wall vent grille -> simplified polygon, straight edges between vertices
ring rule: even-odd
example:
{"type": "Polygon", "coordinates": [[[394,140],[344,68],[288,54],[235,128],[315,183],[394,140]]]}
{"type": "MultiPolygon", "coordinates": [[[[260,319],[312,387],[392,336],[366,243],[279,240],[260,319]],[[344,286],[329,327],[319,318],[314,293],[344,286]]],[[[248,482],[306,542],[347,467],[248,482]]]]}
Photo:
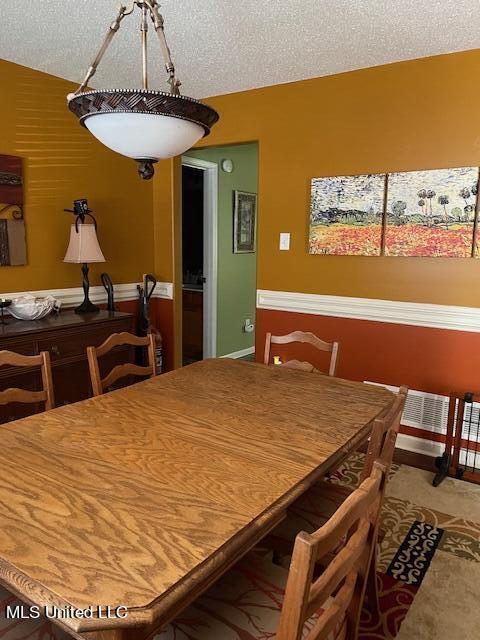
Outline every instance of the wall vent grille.
{"type": "MultiPolygon", "coordinates": [[[[409,389],[400,424],[440,434],[446,434],[447,429],[449,402],[449,397],[409,389]]],[[[462,431],[462,440],[468,444],[459,450],[459,465],[471,469],[480,469],[480,450],[476,451],[475,443],[480,443],[480,402],[465,403],[462,431]]],[[[393,392],[399,392],[399,387],[374,382],[364,381],[368,384],[385,387],[393,392]]],[[[456,410],[454,419],[456,424],[457,412],[456,410]]]]}
{"type": "MultiPolygon", "coordinates": [[[[449,400],[448,396],[438,395],[409,389],[401,421],[402,425],[408,426],[440,434],[446,434],[447,426],[449,400]]],[[[394,392],[399,392],[399,387],[374,382],[364,381],[377,386],[382,386],[394,392]]]]}

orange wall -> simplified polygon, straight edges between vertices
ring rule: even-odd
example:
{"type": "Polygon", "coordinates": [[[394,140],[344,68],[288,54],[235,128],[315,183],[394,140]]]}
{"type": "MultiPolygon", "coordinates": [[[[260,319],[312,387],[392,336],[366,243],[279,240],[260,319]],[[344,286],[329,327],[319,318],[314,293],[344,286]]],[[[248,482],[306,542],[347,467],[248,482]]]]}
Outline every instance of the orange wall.
{"type": "MultiPolygon", "coordinates": [[[[480,334],[476,333],[351,319],[257,309],[256,353],[258,361],[263,361],[265,335],[267,331],[280,335],[296,330],[311,331],[330,342],[336,341],[340,343],[336,375],[351,380],[378,382],[398,386],[405,385],[412,389],[444,395],[448,395],[452,390],[475,391],[479,388],[478,358],[472,355],[480,353],[480,334]]],[[[328,354],[314,354],[308,347],[302,350],[300,345],[292,345],[295,349],[295,358],[310,361],[325,372],[328,362],[328,354]]],[[[273,345],[272,355],[280,355],[285,361],[294,355],[286,346],[273,345]]]]}
{"type": "MultiPolygon", "coordinates": [[[[376,382],[398,386],[406,385],[410,389],[448,396],[451,391],[469,391],[478,392],[479,380],[476,354],[480,354],[480,334],[476,333],[370,321],[258,309],[256,319],[256,361],[263,362],[266,331],[281,335],[297,330],[310,331],[330,342],[338,341],[340,346],[338,355],[336,376],[352,380],[376,382]]],[[[311,362],[323,371],[328,371],[329,353],[316,353],[306,345],[272,345],[271,355],[279,355],[283,361],[294,358],[311,362]]],[[[401,431],[406,434],[443,443],[445,436],[425,430],[402,425],[401,431]]]]}
{"type": "MultiPolygon", "coordinates": [[[[480,85],[474,81],[480,70],[480,49],[463,53],[440,56],[377,67],[333,76],[222,96],[206,100],[220,112],[220,122],[202,144],[209,146],[259,140],[259,185],[258,288],[266,289],[472,306],[480,306],[480,261],[471,259],[386,258],[346,257],[308,255],[309,180],[314,176],[422,169],[480,164],[480,142],[478,112],[480,85]],[[290,252],[279,252],[278,247],[279,234],[288,230],[292,235],[290,252]]],[[[157,240],[156,253],[168,252],[172,240],[171,231],[157,240]]]]}
{"type": "Polygon", "coordinates": [[[68,241],[69,227],[74,218],[62,212],[64,208],[71,208],[73,199],[86,197],[99,222],[99,238],[107,263],[91,267],[92,283],[98,285],[98,274],[106,269],[115,283],[137,282],[144,273],[154,269],[153,219],[153,185],[138,178],[135,163],[111,152],[93,138],[67,109],[65,95],[76,87],[71,83],[0,59],[0,154],[18,155],[24,157],[25,183],[24,194],[28,260],[26,267],[0,267],[0,292],[81,286],[80,266],[62,263],[68,241]]]}
{"type": "MultiPolygon", "coordinates": [[[[480,88],[475,81],[480,67],[480,50],[468,52],[411,61],[317,79],[216,97],[208,100],[221,114],[220,122],[202,144],[211,146],[258,140],[259,144],[259,220],[257,284],[258,288],[472,306],[480,306],[480,260],[308,256],[309,180],[315,176],[480,164],[477,106],[480,100],[480,88]],[[278,235],[282,231],[292,232],[291,252],[278,251],[278,235]]],[[[65,107],[65,94],[73,89],[71,83],[0,60],[0,128],[1,152],[25,157],[26,178],[25,205],[28,266],[0,268],[0,292],[80,285],[78,267],[61,263],[67,242],[69,218],[62,211],[76,197],[87,197],[100,222],[99,238],[108,262],[92,268],[94,284],[100,270],[108,270],[116,282],[134,282],[144,271],[154,271],[161,280],[179,281],[179,221],[180,199],[178,159],[159,164],[153,184],[137,179],[134,163],[105,149],[83,130],[65,107]]],[[[175,312],[178,333],[180,311],[175,312]]]]}

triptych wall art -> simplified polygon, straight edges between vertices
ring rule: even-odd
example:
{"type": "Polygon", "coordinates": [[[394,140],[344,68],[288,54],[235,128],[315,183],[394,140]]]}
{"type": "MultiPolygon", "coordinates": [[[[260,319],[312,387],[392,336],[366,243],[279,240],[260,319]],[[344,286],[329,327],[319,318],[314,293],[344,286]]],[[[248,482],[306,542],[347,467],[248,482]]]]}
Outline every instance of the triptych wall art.
{"type": "Polygon", "coordinates": [[[459,257],[463,258],[480,255],[475,237],[477,225],[479,168],[475,167],[454,168],[396,173],[312,178],[309,250],[310,254],[339,255],[435,257],[459,257]]]}

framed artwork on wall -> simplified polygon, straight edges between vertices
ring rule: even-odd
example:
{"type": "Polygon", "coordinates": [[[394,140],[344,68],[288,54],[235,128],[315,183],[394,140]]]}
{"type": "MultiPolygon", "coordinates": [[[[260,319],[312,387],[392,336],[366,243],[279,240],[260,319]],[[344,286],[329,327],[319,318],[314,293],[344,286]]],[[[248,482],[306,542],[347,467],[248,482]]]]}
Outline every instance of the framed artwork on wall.
{"type": "Polygon", "coordinates": [[[479,173],[478,167],[461,167],[456,168],[395,173],[388,175],[387,189],[385,239],[385,256],[433,257],[454,257],[467,258],[472,256],[473,239],[477,201],[479,173]]]}
{"type": "Polygon", "coordinates": [[[8,155],[0,155],[0,266],[14,266],[26,264],[26,249],[25,230],[23,212],[23,167],[22,158],[8,155]]]}
{"type": "Polygon", "coordinates": [[[255,252],[256,240],[256,220],[257,198],[256,194],[236,190],[233,193],[234,198],[233,235],[233,253],[251,253],[255,252]]]}
{"type": "Polygon", "coordinates": [[[311,188],[310,232],[309,237],[309,254],[335,255],[378,256],[381,252],[382,230],[382,217],[384,205],[385,174],[366,174],[355,176],[341,176],[312,179],[311,188]]]}

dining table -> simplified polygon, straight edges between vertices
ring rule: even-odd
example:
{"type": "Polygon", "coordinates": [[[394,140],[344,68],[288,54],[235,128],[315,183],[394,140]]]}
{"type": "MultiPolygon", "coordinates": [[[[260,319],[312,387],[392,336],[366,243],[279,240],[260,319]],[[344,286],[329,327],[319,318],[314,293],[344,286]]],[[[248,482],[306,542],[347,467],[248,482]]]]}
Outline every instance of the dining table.
{"type": "Polygon", "coordinates": [[[0,584],[24,603],[59,613],[54,623],[76,639],[115,640],[145,638],[165,626],[246,553],[259,544],[286,515],[288,506],[368,439],[373,421],[391,406],[396,395],[382,387],[284,368],[225,358],[210,359],[92,398],[0,426],[0,584]]]}

